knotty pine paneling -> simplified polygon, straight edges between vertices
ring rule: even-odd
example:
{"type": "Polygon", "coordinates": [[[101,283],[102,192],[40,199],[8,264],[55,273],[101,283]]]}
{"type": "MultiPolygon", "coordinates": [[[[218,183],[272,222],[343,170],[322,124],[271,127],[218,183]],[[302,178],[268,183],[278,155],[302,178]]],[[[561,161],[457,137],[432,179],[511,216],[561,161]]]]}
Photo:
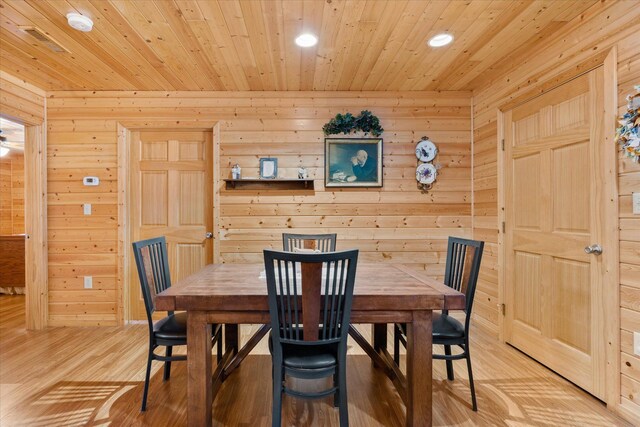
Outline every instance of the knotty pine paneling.
{"type": "Polygon", "coordinates": [[[5,156],[0,159],[0,234],[6,235],[15,234],[24,234],[25,227],[24,208],[24,154],[13,149],[5,156]]]}
{"type": "Polygon", "coordinates": [[[115,122],[97,122],[78,119],[71,121],[51,119],[51,115],[48,111],[47,180],[48,198],[49,280],[49,324],[53,326],[82,325],[114,325],[118,323],[117,300],[117,158],[116,154],[117,140],[115,122]],[[98,176],[101,184],[95,187],[82,185],[83,176],[98,176]],[[83,276],[93,276],[93,289],[83,289],[83,276]],[[83,203],[92,203],[92,216],[84,216],[83,203]]]}
{"type": "Polygon", "coordinates": [[[49,92],[48,97],[48,188],[49,252],[51,325],[115,324],[117,320],[117,223],[125,219],[117,218],[117,123],[123,121],[140,123],[164,121],[162,127],[170,128],[177,121],[220,121],[220,163],[213,166],[220,179],[230,177],[230,167],[237,162],[243,167],[243,176],[258,176],[259,157],[278,157],[279,176],[296,177],[298,166],[305,166],[315,185],[315,191],[259,190],[228,190],[220,184],[220,229],[217,241],[221,262],[238,263],[261,262],[263,248],[281,248],[281,232],[338,233],[338,249],[361,248],[361,261],[407,264],[434,277],[442,277],[446,255],[446,240],[449,235],[471,236],[471,123],[470,92],[354,92],[245,93],[195,92],[49,92]],[[384,188],[325,190],[324,185],[324,137],[321,126],[338,112],[358,112],[367,108],[379,116],[384,128],[384,188]],[[416,188],[414,144],[424,135],[430,136],[439,146],[438,162],[443,166],[433,191],[423,194],[416,188]],[[83,187],[80,180],[87,175],[99,176],[101,183],[98,187],[83,187]],[[94,290],[82,290],[83,275],[94,276],[94,290]],[[82,203],[93,203],[93,215],[89,218],[82,214],[82,203]]]}
{"type": "MultiPolygon", "coordinates": [[[[590,57],[613,46],[617,46],[618,62],[618,100],[621,113],[626,105],[625,95],[633,92],[633,84],[640,84],[640,44],[637,36],[640,32],[640,11],[634,2],[603,2],[593,6],[562,29],[543,38],[534,50],[530,50],[492,67],[493,72],[487,74],[481,87],[474,91],[474,152],[473,165],[474,205],[473,209],[474,225],[473,233],[476,238],[483,238],[488,244],[484,247],[495,253],[489,260],[497,260],[498,213],[497,196],[497,157],[498,151],[497,108],[531,89],[533,85],[547,80],[560,73],[575,70],[590,57]]],[[[640,191],[640,166],[620,157],[618,162],[620,225],[620,265],[621,335],[622,339],[621,406],[628,416],[640,421],[640,407],[637,392],[640,388],[640,376],[637,369],[630,369],[629,362],[638,367],[640,360],[625,343],[625,337],[640,329],[640,307],[636,290],[640,288],[640,217],[631,213],[631,191],[640,191]]],[[[484,257],[478,288],[479,307],[476,312],[488,325],[493,324],[496,331],[498,326],[498,309],[495,303],[498,296],[498,278],[496,262],[487,263],[484,257]]]]}
{"type": "Polygon", "coordinates": [[[21,80],[3,71],[0,71],[0,113],[3,117],[11,119],[19,123],[41,124],[45,115],[44,104],[45,106],[45,93],[44,91],[21,80]]]}
{"type": "Polygon", "coordinates": [[[321,91],[400,90],[468,90],[475,87],[474,80],[483,77],[492,64],[512,54],[514,50],[530,48],[541,37],[565,25],[597,0],[535,1],[481,0],[455,1],[357,0],[342,1],[272,0],[98,1],[23,0],[3,2],[2,12],[3,32],[0,47],[0,68],[29,80],[47,90],[163,90],[288,91],[311,90],[321,91]],[[78,36],[62,17],[72,10],[79,11],[96,21],[96,31],[78,36]],[[21,26],[36,26],[72,53],[54,53],[22,31],[21,26]],[[424,42],[445,28],[455,36],[457,42],[446,49],[433,49],[424,42]],[[293,42],[293,36],[305,29],[317,33],[318,45],[301,50],[293,42]]]}

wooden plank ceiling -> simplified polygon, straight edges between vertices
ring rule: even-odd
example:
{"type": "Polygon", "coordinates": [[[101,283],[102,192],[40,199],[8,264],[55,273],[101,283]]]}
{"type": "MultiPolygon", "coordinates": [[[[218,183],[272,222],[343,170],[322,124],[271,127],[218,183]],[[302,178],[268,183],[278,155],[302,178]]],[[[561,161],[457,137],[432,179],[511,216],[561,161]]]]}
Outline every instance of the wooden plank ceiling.
{"type": "Polygon", "coordinates": [[[224,90],[228,91],[367,90],[472,90],[483,76],[517,51],[521,54],[594,4],[596,0],[559,1],[473,0],[463,1],[371,0],[146,0],[0,0],[0,69],[47,90],[224,90]],[[67,26],[65,14],[75,11],[92,18],[95,24],[92,32],[84,34],[67,26]],[[23,26],[36,26],[69,51],[57,54],[22,30],[23,26]],[[451,45],[435,49],[426,45],[428,38],[445,30],[456,37],[451,45]],[[304,31],[318,34],[319,42],[315,47],[303,49],[295,45],[294,38],[304,31]]]}

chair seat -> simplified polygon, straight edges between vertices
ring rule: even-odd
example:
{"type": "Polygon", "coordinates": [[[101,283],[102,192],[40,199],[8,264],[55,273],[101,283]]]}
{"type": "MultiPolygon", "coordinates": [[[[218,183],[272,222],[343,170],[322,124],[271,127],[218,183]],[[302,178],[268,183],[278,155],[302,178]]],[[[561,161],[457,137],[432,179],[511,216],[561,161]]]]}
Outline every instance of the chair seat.
{"type": "Polygon", "coordinates": [[[181,312],[179,313],[175,313],[160,320],[154,324],[154,334],[156,338],[171,340],[186,340],[187,320],[187,316],[186,312],[181,312]]]}
{"type": "Polygon", "coordinates": [[[287,344],[283,344],[283,363],[285,367],[297,369],[320,369],[329,368],[337,365],[337,359],[336,355],[337,349],[335,345],[328,345],[315,346],[287,344]]]}
{"type": "Polygon", "coordinates": [[[432,334],[434,342],[439,339],[449,339],[464,338],[465,333],[463,324],[459,321],[451,316],[438,313],[433,313],[433,330],[432,334]]]}

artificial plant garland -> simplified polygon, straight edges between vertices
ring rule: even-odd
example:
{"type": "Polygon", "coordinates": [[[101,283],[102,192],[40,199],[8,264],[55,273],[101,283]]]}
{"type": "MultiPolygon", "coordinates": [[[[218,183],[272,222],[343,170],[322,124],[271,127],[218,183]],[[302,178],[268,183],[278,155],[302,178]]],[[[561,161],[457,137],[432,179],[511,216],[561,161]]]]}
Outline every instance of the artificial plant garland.
{"type": "Polygon", "coordinates": [[[379,119],[368,110],[363,110],[357,117],[350,113],[338,114],[323,126],[323,131],[325,135],[341,134],[348,134],[354,131],[361,131],[366,134],[370,134],[377,137],[381,135],[384,130],[380,125],[379,119]]]}

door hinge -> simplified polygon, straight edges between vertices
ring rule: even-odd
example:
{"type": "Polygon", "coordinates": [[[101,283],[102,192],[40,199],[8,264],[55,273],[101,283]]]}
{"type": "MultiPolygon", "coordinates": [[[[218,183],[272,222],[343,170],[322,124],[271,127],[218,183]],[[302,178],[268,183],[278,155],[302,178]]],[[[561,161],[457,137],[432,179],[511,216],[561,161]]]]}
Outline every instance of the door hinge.
{"type": "Polygon", "coordinates": [[[503,302],[502,304],[498,304],[499,306],[500,311],[503,316],[506,314],[506,306],[503,302]]]}
{"type": "Polygon", "coordinates": [[[503,221],[501,225],[503,235],[506,231],[506,223],[503,221]]]}
{"type": "Polygon", "coordinates": [[[505,149],[505,141],[503,138],[501,141],[501,148],[503,152],[505,149]]]}

